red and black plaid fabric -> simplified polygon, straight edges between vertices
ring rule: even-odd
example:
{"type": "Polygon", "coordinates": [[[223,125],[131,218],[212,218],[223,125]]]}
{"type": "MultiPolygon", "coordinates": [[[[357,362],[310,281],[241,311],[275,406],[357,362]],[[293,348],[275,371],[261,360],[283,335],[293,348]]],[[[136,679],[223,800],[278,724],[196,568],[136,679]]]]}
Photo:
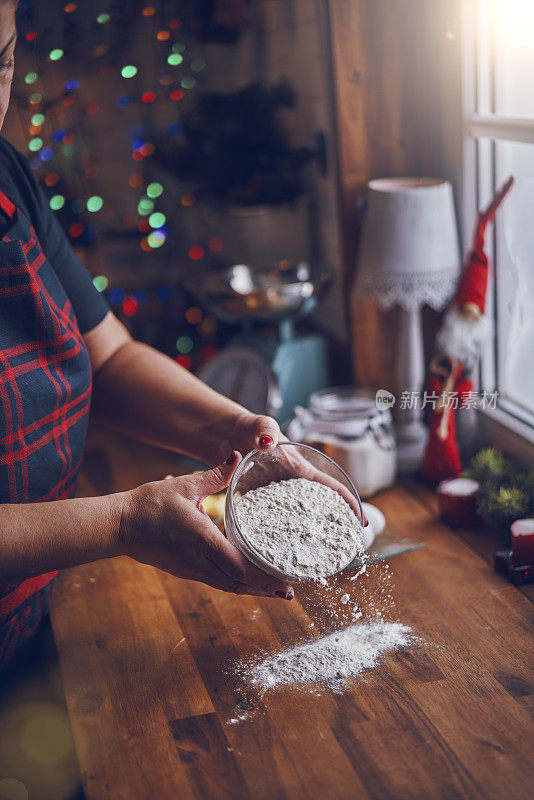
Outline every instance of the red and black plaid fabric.
{"type": "MultiPolygon", "coordinates": [[[[0,190],[0,206],[12,222],[0,245],[0,503],[26,503],[56,500],[74,496],[83,451],[91,393],[91,374],[88,354],[71,304],[61,283],[43,252],[29,219],[0,190]]],[[[55,571],[15,585],[0,587],[0,653],[3,623],[36,592],[43,589],[55,576],[55,571]]],[[[14,625],[11,621],[11,636],[14,625]]]]}

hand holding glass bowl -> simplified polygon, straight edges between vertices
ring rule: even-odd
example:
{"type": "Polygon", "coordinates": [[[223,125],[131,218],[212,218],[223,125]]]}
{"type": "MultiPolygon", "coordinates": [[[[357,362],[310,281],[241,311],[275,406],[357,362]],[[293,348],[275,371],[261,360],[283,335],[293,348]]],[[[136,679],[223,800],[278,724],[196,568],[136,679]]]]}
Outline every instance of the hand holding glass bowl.
{"type": "MultiPolygon", "coordinates": [[[[253,450],[244,457],[234,472],[226,495],[225,514],[225,528],[228,539],[254,564],[270,574],[281,578],[299,580],[298,576],[280,572],[255,549],[242,532],[236,514],[236,504],[241,496],[253,489],[275,482],[297,478],[304,478],[311,481],[316,481],[338,492],[353,510],[360,523],[364,524],[362,505],[357,491],[348,475],[330,458],[314,448],[307,445],[281,440],[277,446],[266,451],[253,450]]],[[[354,557],[342,568],[345,569],[353,562],[354,557]]]]}

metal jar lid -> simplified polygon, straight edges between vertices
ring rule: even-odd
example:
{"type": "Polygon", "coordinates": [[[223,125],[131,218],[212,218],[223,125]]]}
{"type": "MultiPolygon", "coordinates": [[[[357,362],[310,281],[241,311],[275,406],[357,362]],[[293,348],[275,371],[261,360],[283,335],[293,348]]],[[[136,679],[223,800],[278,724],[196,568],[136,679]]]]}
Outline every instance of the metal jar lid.
{"type": "Polygon", "coordinates": [[[308,435],[318,434],[347,441],[361,438],[369,432],[373,435],[382,449],[393,449],[395,445],[391,431],[392,416],[389,409],[379,411],[375,402],[375,393],[367,390],[360,390],[353,387],[333,387],[313,393],[310,398],[309,408],[295,407],[295,426],[289,427],[300,428],[308,435]]]}

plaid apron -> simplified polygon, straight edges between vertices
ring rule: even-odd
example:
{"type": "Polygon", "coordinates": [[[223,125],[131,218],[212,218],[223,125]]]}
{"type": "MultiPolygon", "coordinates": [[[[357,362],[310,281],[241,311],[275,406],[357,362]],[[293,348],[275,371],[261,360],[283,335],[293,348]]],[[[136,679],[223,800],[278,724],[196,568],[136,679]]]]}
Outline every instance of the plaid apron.
{"type": "MultiPolygon", "coordinates": [[[[57,500],[74,496],[83,452],[91,394],[91,374],[88,354],[71,304],[59,279],[42,250],[35,231],[26,215],[0,191],[0,206],[10,220],[10,227],[0,242],[0,503],[29,503],[57,500]]],[[[16,584],[0,586],[0,666],[8,660],[18,642],[33,632],[48,609],[52,581],[57,573],[51,572],[16,584]]]]}

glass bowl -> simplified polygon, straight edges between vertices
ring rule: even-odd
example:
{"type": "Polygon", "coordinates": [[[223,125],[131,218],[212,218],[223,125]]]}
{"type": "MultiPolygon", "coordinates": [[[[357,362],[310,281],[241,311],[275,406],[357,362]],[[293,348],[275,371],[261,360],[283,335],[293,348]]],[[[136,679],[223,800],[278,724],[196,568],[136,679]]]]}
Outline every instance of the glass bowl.
{"type": "MultiPolygon", "coordinates": [[[[302,576],[297,576],[282,572],[262,556],[246,538],[239,525],[235,509],[236,501],[249,490],[275,482],[301,477],[311,478],[307,473],[308,465],[329,478],[337,481],[354,501],[353,505],[358,509],[360,520],[363,520],[362,504],[356,488],[344,470],[330,458],[318,450],[308,445],[285,441],[266,451],[253,450],[244,457],[234,472],[226,495],[225,512],[225,529],[228,540],[233,544],[255,565],[269,574],[283,579],[302,580],[302,576]]],[[[338,571],[345,569],[355,560],[356,552],[351,560],[338,571]]]]}

